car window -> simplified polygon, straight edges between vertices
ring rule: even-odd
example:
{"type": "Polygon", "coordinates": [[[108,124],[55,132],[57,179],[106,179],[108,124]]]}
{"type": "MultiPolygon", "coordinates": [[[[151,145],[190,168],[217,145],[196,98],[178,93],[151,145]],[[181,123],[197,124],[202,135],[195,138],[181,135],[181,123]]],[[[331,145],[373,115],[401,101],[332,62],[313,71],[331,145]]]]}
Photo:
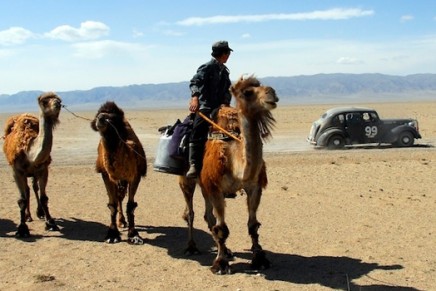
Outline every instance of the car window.
{"type": "Polygon", "coordinates": [[[365,112],[361,115],[363,116],[363,120],[366,122],[370,122],[371,121],[371,117],[369,113],[367,112],[365,112]]]}
{"type": "Polygon", "coordinates": [[[362,118],[360,113],[348,113],[347,112],[346,117],[347,122],[351,123],[356,122],[360,122],[361,118],[362,118]]]}
{"type": "Polygon", "coordinates": [[[342,114],[341,114],[334,116],[332,119],[332,125],[337,126],[338,126],[344,123],[344,115],[342,114]]]}

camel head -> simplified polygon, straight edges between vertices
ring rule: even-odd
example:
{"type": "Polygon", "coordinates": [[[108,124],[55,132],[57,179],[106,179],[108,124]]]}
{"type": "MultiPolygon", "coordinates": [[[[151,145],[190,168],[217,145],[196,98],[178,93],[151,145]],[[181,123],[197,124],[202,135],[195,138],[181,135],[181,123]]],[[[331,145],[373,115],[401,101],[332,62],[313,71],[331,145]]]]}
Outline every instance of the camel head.
{"type": "Polygon", "coordinates": [[[269,111],[275,109],[279,100],[274,89],[268,86],[262,86],[258,80],[255,77],[251,76],[246,78],[241,77],[236,83],[232,85],[230,89],[232,93],[236,100],[237,105],[236,107],[240,110],[242,114],[247,115],[257,114],[260,112],[269,111]]]}
{"type": "Polygon", "coordinates": [[[279,100],[274,89],[268,86],[262,86],[258,80],[255,77],[251,76],[246,78],[241,77],[236,83],[231,86],[230,90],[236,100],[236,107],[241,115],[250,120],[257,123],[260,133],[262,139],[267,140],[271,135],[271,130],[275,123],[275,120],[271,113],[271,110],[275,109],[279,100]]]}
{"type": "Polygon", "coordinates": [[[61,98],[56,94],[53,92],[47,92],[40,95],[37,100],[42,114],[45,118],[49,118],[53,120],[54,120],[56,124],[58,121],[59,114],[61,110],[62,102],[61,98]]]}
{"type": "Polygon", "coordinates": [[[118,135],[125,133],[120,131],[124,128],[124,114],[123,110],[118,107],[113,101],[108,101],[102,105],[98,111],[95,117],[91,122],[91,128],[96,131],[103,135],[114,133],[118,135]]]}

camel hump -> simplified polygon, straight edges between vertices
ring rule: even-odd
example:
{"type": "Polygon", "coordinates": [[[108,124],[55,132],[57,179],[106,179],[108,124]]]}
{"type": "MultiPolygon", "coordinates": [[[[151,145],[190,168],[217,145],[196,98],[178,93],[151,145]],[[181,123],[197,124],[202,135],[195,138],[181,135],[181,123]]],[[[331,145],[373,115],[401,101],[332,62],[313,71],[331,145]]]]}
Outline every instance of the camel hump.
{"type": "Polygon", "coordinates": [[[39,119],[35,116],[30,114],[24,113],[24,114],[12,116],[6,121],[4,132],[5,136],[6,137],[13,132],[25,132],[29,133],[33,132],[36,133],[35,137],[37,136],[39,129],[39,119]]]}
{"type": "MultiPolygon", "coordinates": [[[[221,127],[227,130],[227,131],[239,133],[240,131],[240,123],[239,118],[238,111],[236,108],[232,107],[223,107],[218,110],[218,111],[214,117],[215,122],[221,127]]],[[[214,127],[212,127],[212,131],[219,131],[219,129],[214,127]]]]}
{"type": "Polygon", "coordinates": [[[23,151],[27,151],[31,140],[35,139],[38,135],[39,129],[39,119],[35,116],[30,114],[24,113],[24,114],[12,116],[6,122],[4,132],[4,140],[5,138],[4,147],[6,155],[10,154],[11,157],[8,157],[8,161],[10,161],[15,152],[23,151]]]}

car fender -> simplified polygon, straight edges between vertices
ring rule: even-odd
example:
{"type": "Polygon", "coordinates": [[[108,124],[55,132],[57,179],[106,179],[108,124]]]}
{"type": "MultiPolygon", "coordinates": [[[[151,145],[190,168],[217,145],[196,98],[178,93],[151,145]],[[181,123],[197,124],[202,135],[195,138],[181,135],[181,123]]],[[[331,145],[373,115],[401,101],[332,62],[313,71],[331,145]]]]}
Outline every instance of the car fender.
{"type": "Polygon", "coordinates": [[[337,128],[333,128],[325,131],[318,137],[317,141],[317,145],[320,146],[327,146],[329,138],[334,135],[337,134],[343,136],[346,140],[343,130],[337,128]]]}
{"type": "Polygon", "coordinates": [[[402,125],[392,129],[385,137],[385,141],[389,143],[391,143],[396,142],[401,132],[408,131],[412,133],[415,139],[417,139],[421,138],[421,136],[417,130],[413,127],[406,125],[402,125]]]}

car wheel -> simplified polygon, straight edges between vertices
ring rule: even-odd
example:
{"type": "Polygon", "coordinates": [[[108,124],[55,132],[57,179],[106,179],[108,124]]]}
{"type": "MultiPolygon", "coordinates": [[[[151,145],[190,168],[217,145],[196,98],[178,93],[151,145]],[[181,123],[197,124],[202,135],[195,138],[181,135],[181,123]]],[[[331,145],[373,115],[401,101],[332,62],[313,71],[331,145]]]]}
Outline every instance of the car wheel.
{"type": "Polygon", "coordinates": [[[345,145],[345,139],[340,135],[334,135],[330,137],[328,141],[328,145],[327,145],[329,149],[340,149],[344,147],[345,145]]]}
{"type": "Polygon", "coordinates": [[[396,145],[400,147],[409,147],[413,145],[414,143],[414,137],[412,133],[408,131],[404,131],[400,133],[397,140],[395,144],[396,145]]]}

